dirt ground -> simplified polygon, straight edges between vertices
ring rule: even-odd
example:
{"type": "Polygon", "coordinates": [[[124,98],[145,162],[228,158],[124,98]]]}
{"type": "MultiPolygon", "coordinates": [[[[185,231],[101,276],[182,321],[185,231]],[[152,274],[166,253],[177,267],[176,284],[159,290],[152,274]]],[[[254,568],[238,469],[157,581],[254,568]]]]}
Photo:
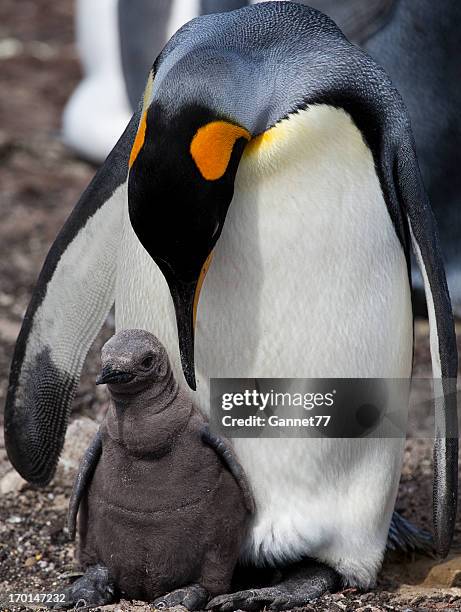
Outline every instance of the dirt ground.
{"type": "MultiPolygon", "coordinates": [[[[0,406],[3,407],[7,386],[8,370],[17,333],[34,284],[50,244],[95,171],[94,167],[75,157],[59,140],[60,116],[65,102],[80,76],[73,39],[73,1],[50,2],[46,0],[3,0],[0,4],[0,383],[0,406]]],[[[16,482],[0,441],[0,481],[13,483],[8,493],[0,494],[0,610],[32,609],[8,604],[8,594],[56,592],[74,570],[72,549],[63,530],[73,471],[60,467],[56,478],[50,486],[40,491],[16,482]]],[[[324,597],[304,609],[309,610],[349,611],[408,610],[461,610],[461,544],[461,530],[458,526],[450,564],[434,571],[435,562],[427,559],[387,559],[380,577],[378,588],[374,592],[363,593],[350,589],[342,593],[324,597]]],[[[431,441],[413,439],[408,441],[397,507],[406,516],[422,527],[431,528],[431,441]]],[[[104,393],[95,391],[94,381],[98,367],[98,352],[102,343],[112,332],[107,325],[87,361],[71,419],[86,423],[85,417],[100,417],[104,410],[104,393]]],[[[426,322],[417,324],[416,376],[430,376],[430,360],[426,322]]],[[[148,611],[148,605],[123,603],[110,609],[148,611]]]]}

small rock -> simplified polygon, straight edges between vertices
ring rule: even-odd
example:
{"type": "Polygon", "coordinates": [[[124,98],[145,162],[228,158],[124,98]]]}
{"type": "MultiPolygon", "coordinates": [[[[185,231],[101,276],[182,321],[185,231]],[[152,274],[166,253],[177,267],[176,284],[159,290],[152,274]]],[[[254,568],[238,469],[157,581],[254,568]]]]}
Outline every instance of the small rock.
{"type": "MultiPolygon", "coordinates": [[[[10,306],[14,302],[14,298],[12,295],[0,292],[0,305],[6,307],[10,306]]],[[[0,130],[0,151],[6,146],[10,144],[10,142],[6,133],[0,130]]]]}
{"type": "MultiPolygon", "coordinates": [[[[139,601],[129,602],[125,600],[122,600],[118,603],[105,606],[98,608],[101,612],[146,612],[153,612],[154,608],[150,605],[144,602],[139,601]]],[[[187,612],[187,609],[181,606],[177,606],[161,612],[187,612]]]]}
{"type": "Polygon", "coordinates": [[[55,510],[60,511],[67,510],[69,502],[68,498],[63,494],[58,494],[55,498],[53,502],[52,506],[55,510]]]}
{"type": "Polygon", "coordinates": [[[19,322],[6,318],[1,317],[0,320],[0,337],[4,340],[9,343],[14,343],[16,340],[20,330],[21,326],[19,322]]]}
{"type": "Polygon", "coordinates": [[[23,521],[21,517],[16,515],[12,515],[6,519],[6,523],[7,522],[11,524],[17,524],[23,521]]]}
{"type": "Polygon", "coordinates": [[[427,587],[446,587],[450,588],[455,587],[461,587],[461,555],[456,555],[443,562],[433,566],[430,570],[425,579],[423,585],[427,587]]]}
{"type": "Polygon", "coordinates": [[[374,594],[372,593],[366,593],[362,595],[361,594],[360,600],[363,602],[371,601],[374,597],[374,594]]]}
{"type": "Polygon", "coordinates": [[[53,58],[57,56],[58,51],[53,47],[47,43],[40,41],[31,41],[28,46],[28,50],[30,54],[38,59],[43,60],[48,60],[53,58]]]}
{"type": "Polygon", "coordinates": [[[5,38],[0,41],[0,59],[8,59],[16,56],[21,54],[23,50],[23,43],[17,39],[13,38],[5,38]]]}
{"type": "Polygon", "coordinates": [[[87,417],[83,417],[73,421],[69,426],[66,434],[64,446],[59,465],[60,471],[57,478],[62,480],[64,485],[72,485],[83,455],[92,441],[99,427],[98,423],[87,417]]]}
{"type": "Polygon", "coordinates": [[[36,560],[35,556],[30,556],[32,557],[29,557],[25,560],[24,565],[25,567],[29,567],[33,566],[36,562],[36,560]]]}
{"type": "Polygon", "coordinates": [[[3,496],[8,493],[21,491],[28,483],[14,470],[10,470],[1,478],[0,483],[0,492],[3,496]]]}

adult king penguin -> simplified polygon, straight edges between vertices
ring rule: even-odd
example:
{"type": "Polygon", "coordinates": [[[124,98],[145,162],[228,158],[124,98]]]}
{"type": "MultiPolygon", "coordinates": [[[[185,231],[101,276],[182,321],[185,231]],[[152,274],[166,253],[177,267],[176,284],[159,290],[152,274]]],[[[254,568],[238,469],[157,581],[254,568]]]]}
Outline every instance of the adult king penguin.
{"type": "MultiPolygon", "coordinates": [[[[401,99],[382,69],[362,51],[350,44],[331,20],[318,11],[290,2],[269,2],[223,14],[200,17],[187,24],[166,45],[149,76],[141,108],[83,196],[50,250],[25,319],[13,360],[6,413],[6,445],[14,466],[30,481],[42,485],[50,481],[61,449],[69,410],[86,353],[115,299],[117,329],[145,328],[161,339],[172,359],[176,375],[196,390],[196,401],[207,411],[210,377],[365,377],[406,378],[411,377],[413,338],[409,259],[411,241],[421,264],[429,307],[433,372],[445,391],[436,407],[434,514],[435,542],[440,553],[446,554],[452,538],[457,496],[457,425],[453,386],[457,371],[457,355],[451,307],[432,214],[421,182],[409,121],[401,99]]],[[[210,604],[214,608],[293,607],[337,584],[338,575],[347,585],[372,586],[383,556],[402,464],[403,439],[240,439],[234,445],[253,487],[258,513],[242,554],[249,562],[285,564],[307,558],[316,560],[288,571],[280,585],[227,596],[210,604]]]]}

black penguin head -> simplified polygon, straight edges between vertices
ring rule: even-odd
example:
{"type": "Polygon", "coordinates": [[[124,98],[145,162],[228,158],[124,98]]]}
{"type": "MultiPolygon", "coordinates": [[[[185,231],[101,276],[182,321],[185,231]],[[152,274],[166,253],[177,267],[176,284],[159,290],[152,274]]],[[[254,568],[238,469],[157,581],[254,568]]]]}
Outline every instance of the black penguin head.
{"type": "Polygon", "coordinates": [[[123,330],[111,338],[104,346],[101,353],[102,370],[95,384],[108,384],[111,393],[122,394],[135,394],[149,387],[158,386],[163,386],[172,375],[166,350],[156,337],[144,330],[123,330]]]}

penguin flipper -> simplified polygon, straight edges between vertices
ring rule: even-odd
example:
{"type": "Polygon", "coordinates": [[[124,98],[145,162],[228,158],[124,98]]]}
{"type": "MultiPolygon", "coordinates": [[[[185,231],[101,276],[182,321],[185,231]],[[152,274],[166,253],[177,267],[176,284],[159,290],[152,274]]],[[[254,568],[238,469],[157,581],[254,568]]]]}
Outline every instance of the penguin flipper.
{"type": "Polygon", "coordinates": [[[81,500],[84,493],[90,483],[102,452],[102,439],[100,429],[83,456],[74,484],[69,504],[67,520],[67,525],[70,539],[74,541],[76,530],[76,521],[81,500]]]}
{"type": "Polygon", "coordinates": [[[424,530],[420,529],[394,510],[390,526],[386,548],[389,551],[393,551],[407,553],[419,553],[431,556],[434,556],[435,550],[432,535],[424,530]]]}
{"type": "Polygon", "coordinates": [[[231,473],[234,478],[237,482],[243,494],[246,508],[252,515],[255,510],[255,505],[251,489],[243,469],[232,447],[227,440],[211,432],[209,427],[206,423],[201,430],[201,437],[202,441],[213,449],[223,462],[231,473]]]}
{"type": "Polygon", "coordinates": [[[397,178],[397,187],[400,203],[408,218],[413,247],[423,276],[430,324],[430,342],[434,385],[435,435],[433,457],[434,464],[433,505],[434,539],[436,550],[440,556],[445,557],[448,553],[453,537],[457,506],[458,476],[458,424],[456,394],[456,383],[458,360],[454,321],[434,217],[423,186],[416,156],[413,138],[409,133],[398,149],[396,163],[394,167],[397,178]]]}
{"type": "Polygon", "coordinates": [[[139,116],[135,115],[119,141],[82,196],[49,251],[27,310],[16,345],[12,363],[5,412],[5,442],[9,458],[15,468],[26,480],[37,485],[46,485],[53,476],[62,447],[71,403],[77,386],[84,360],[114,301],[117,254],[122,226],[122,216],[130,150],[136,132],[139,116]]]}

